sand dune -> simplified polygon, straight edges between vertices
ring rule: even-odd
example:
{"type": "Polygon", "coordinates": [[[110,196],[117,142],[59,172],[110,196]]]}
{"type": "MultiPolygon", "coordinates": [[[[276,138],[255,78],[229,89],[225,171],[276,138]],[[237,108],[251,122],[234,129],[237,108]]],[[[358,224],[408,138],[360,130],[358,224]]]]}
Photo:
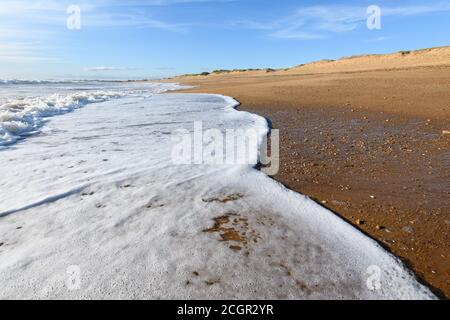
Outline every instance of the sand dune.
{"type": "Polygon", "coordinates": [[[218,72],[213,72],[208,75],[193,75],[181,76],[180,78],[184,79],[213,78],[211,79],[234,77],[249,77],[273,75],[289,75],[351,72],[375,70],[391,70],[420,67],[450,66],[450,46],[440,47],[423,49],[411,51],[404,51],[388,54],[371,54],[346,57],[336,60],[322,60],[296,66],[287,69],[235,70],[221,70],[218,72]]]}
{"type": "Polygon", "coordinates": [[[295,67],[283,73],[315,73],[344,72],[372,70],[400,69],[405,68],[429,66],[450,66],[450,47],[440,47],[411,51],[403,51],[391,54],[369,55],[364,55],[348,57],[333,61],[329,60],[321,61],[295,67]]]}

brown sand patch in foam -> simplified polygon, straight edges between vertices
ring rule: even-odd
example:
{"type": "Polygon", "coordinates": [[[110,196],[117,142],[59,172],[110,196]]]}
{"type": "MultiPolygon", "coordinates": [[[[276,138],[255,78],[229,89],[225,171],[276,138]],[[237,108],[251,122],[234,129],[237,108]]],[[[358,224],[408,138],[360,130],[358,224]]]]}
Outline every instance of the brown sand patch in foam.
{"type": "Polygon", "coordinates": [[[228,247],[233,251],[238,252],[243,250],[246,256],[250,255],[250,243],[256,244],[261,238],[258,232],[250,228],[250,225],[247,218],[234,214],[225,215],[214,218],[214,223],[213,227],[203,230],[204,233],[217,233],[220,237],[220,242],[235,242],[228,247]]]}
{"type": "Polygon", "coordinates": [[[240,199],[244,197],[242,194],[236,193],[237,194],[232,194],[221,197],[215,197],[204,199],[202,199],[203,202],[210,203],[214,202],[225,203],[235,201],[240,199]]]}

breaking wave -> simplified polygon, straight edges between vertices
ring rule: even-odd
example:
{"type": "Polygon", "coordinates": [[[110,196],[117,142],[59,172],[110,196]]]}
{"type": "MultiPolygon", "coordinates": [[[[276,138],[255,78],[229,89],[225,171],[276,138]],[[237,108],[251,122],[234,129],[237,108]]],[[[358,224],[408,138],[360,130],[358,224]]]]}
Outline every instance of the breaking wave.
{"type": "Polygon", "coordinates": [[[23,136],[37,132],[47,117],[69,112],[86,105],[90,103],[101,102],[114,98],[118,98],[126,95],[120,92],[106,91],[96,91],[94,92],[83,92],[67,95],[54,94],[46,97],[40,97],[11,99],[0,105],[0,146],[8,145],[15,142],[23,136]]]}

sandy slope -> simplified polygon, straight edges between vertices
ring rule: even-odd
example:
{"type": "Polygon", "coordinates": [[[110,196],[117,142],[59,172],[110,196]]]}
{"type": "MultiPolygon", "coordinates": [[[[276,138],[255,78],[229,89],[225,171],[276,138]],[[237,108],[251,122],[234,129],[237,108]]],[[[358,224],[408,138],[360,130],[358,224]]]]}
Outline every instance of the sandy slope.
{"type": "Polygon", "coordinates": [[[183,76],[179,78],[191,81],[206,79],[217,80],[222,78],[245,77],[263,77],[268,75],[275,76],[318,74],[322,74],[364,71],[385,70],[396,70],[408,68],[425,67],[450,67],[450,47],[440,47],[409,51],[404,51],[388,54],[383,54],[361,55],[349,57],[345,57],[337,60],[322,60],[291,67],[287,69],[271,70],[257,70],[212,73],[208,76],[183,76]]]}
{"type": "Polygon", "coordinates": [[[333,61],[322,61],[295,67],[284,73],[288,74],[313,73],[348,72],[371,70],[401,69],[403,68],[439,66],[450,66],[450,47],[440,47],[413,51],[404,51],[390,54],[370,55],[364,55],[351,57],[347,57],[333,61]]]}

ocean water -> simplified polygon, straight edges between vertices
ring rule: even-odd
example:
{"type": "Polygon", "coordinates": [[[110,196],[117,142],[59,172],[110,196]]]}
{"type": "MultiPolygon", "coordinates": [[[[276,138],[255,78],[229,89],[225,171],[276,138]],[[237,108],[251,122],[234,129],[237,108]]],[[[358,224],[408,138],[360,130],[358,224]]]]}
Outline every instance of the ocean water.
{"type": "Polygon", "coordinates": [[[69,112],[89,104],[132,95],[140,95],[157,93],[164,90],[160,84],[147,84],[132,82],[127,83],[119,82],[93,81],[70,81],[62,82],[40,81],[0,80],[0,147],[14,143],[26,136],[37,133],[48,117],[69,112]]]}
{"type": "MultiPolygon", "coordinates": [[[[416,280],[405,266],[376,243],[330,212],[304,196],[288,190],[248,164],[177,164],[173,162],[173,150],[177,143],[172,134],[178,130],[194,131],[194,122],[202,121],[203,129],[256,129],[265,134],[268,130],[266,120],[256,115],[235,110],[236,102],[232,98],[215,95],[159,93],[179,88],[177,84],[81,82],[77,83],[9,83],[0,83],[0,142],[0,282],[0,298],[165,299],[434,299],[434,295],[416,280]]],[[[249,150],[255,156],[258,150],[249,150]]]]}

